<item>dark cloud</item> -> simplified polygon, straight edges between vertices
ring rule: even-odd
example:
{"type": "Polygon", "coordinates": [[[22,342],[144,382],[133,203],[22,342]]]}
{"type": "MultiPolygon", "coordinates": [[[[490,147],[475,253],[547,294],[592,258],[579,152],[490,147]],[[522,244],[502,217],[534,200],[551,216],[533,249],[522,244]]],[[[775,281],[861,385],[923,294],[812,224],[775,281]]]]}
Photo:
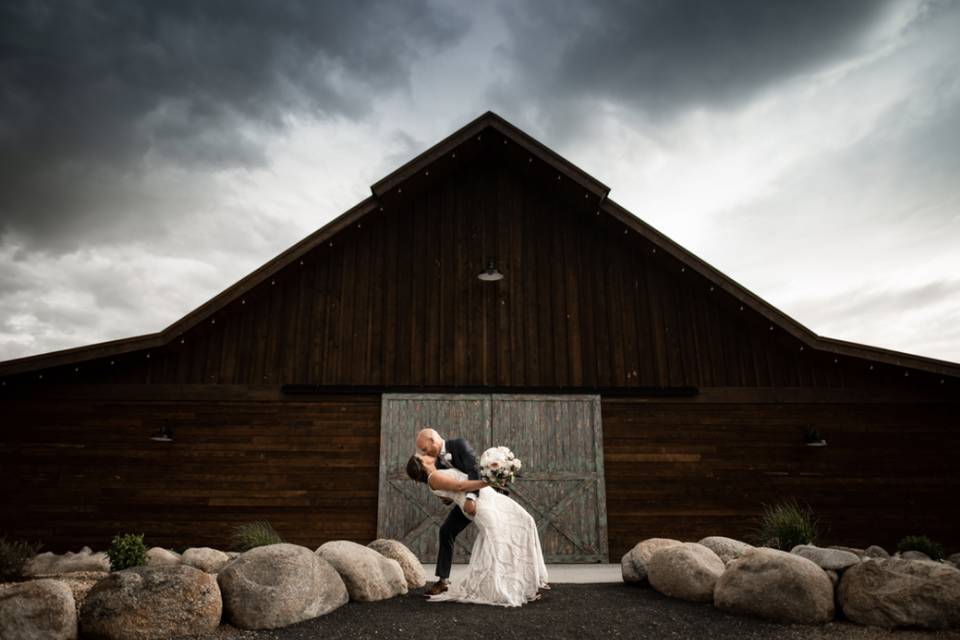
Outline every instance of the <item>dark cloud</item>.
{"type": "Polygon", "coordinates": [[[330,2],[188,1],[64,1],[54,2],[7,2],[0,6],[0,226],[0,234],[11,231],[52,240],[56,232],[139,213],[137,175],[166,162],[188,170],[263,165],[262,140],[270,133],[282,130],[289,113],[360,118],[369,114],[376,95],[406,84],[413,61],[456,43],[468,27],[459,15],[432,7],[427,0],[330,2]]]}
{"type": "Polygon", "coordinates": [[[763,0],[708,2],[692,0],[623,0],[589,4],[572,0],[546,3],[502,3],[501,7],[511,39],[504,53],[515,75],[493,91],[494,99],[508,106],[531,101],[540,106],[549,127],[559,135],[578,129],[578,123],[605,100],[621,103],[658,122],[700,106],[712,109],[738,107],[765,88],[835,60],[861,52],[865,36],[891,5],[879,0],[808,0],[803,2],[763,0]]]}

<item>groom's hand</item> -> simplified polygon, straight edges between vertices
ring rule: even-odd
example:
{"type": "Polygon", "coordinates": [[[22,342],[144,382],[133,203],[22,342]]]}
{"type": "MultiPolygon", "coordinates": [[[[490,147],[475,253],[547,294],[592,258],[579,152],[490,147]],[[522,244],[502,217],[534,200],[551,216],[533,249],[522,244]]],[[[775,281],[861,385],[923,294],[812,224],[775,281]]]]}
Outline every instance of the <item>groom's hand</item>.
{"type": "Polygon", "coordinates": [[[469,515],[474,516],[476,513],[476,502],[473,500],[467,500],[464,505],[464,511],[469,515]]]}

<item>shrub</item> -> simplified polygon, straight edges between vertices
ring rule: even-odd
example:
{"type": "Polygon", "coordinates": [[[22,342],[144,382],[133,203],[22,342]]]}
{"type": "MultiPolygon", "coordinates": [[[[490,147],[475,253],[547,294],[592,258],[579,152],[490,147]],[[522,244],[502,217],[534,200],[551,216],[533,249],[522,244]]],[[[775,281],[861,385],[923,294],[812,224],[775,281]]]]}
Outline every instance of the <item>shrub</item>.
{"type": "Polygon", "coordinates": [[[813,517],[813,512],[809,507],[803,509],[793,500],[788,500],[772,506],[764,505],[764,512],[760,519],[760,524],[751,537],[756,545],[771,547],[790,552],[798,544],[808,544],[815,545],[822,533],[820,522],[813,517]]]}
{"type": "Polygon", "coordinates": [[[111,570],[116,571],[146,564],[146,547],[143,540],[144,534],[128,534],[118,535],[113,538],[110,548],[106,552],[110,561],[111,570]]]}
{"type": "Polygon", "coordinates": [[[940,560],[944,558],[944,550],[942,545],[931,540],[926,536],[919,536],[909,535],[904,537],[898,542],[897,549],[900,553],[913,550],[922,552],[934,560],[940,560]]]}
{"type": "Polygon", "coordinates": [[[40,541],[32,544],[23,540],[8,540],[5,536],[0,539],[0,581],[15,581],[24,578],[23,571],[27,562],[32,559],[43,545],[40,541]]]}
{"type": "Polygon", "coordinates": [[[284,542],[268,522],[264,521],[256,521],[258,522],[246,523],[235,526],[232,530],[231,537],[231,542],[233,550],[243,552],[256,547],[284,542]]]}

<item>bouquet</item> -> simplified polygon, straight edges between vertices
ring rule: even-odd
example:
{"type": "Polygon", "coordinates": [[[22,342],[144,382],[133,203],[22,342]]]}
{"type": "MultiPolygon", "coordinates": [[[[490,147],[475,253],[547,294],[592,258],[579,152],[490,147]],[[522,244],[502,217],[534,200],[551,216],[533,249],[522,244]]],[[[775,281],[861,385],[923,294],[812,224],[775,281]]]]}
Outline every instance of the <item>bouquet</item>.
{"type": "Polygon", "coordinates": [[[481,455],[479,472],[482,479],[492,486],[504,489],[514,480],[516,474],[521,468],[521,462],[510,449],[504,446],[487,448],[481,455]]]}

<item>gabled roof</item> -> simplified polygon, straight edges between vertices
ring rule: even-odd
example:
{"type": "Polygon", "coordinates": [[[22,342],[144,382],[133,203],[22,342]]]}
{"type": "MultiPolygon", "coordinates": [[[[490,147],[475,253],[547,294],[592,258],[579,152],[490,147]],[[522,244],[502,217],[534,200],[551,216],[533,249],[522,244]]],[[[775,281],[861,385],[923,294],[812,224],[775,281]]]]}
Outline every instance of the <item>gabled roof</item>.
{"type": "Polygon", "coordinates": [[[731,295],[807,346],[817,350],[953,376],[960,376],[960,364],[826,337],[821,337],[679,245],[607,197],[608,187],[490,110],[372,185],[370,196],[200,306],[159,332],[67,349],[0,362],[0,376],[11,375],[150,348],[161,347],[177,338],[307,254],[345,228],[382,208],[384,199],[414,180],[430,180],[429,169],[448,155],[453,156],[471,140],[489,130],[496,132],[541,162],[596,198],[598,209],[614,218],[731,295]]]}

